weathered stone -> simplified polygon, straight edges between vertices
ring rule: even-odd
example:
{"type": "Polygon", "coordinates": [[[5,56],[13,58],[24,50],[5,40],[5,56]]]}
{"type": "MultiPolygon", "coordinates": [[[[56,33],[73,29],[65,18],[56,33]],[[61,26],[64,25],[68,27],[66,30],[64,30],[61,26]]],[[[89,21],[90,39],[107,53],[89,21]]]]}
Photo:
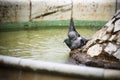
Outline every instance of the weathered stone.
{"type": "Polygon", "coordinates": [[[108,44],[104,50],[106,52],[111,55],[116,51],[118,47],[116,47],[118,46],[112,43],[108,43],[108,44]]]}
{"type": "Polygon", "coordinates": [[[102,36],[101,40],[104,41],[108,40],[110,38],[111,34],[106,34],[102,36]]]}
{"type": "Polygon", "coordinates": [[[108,32],[106,33],[111,33],[113,31],[114,27],[114,25],[112,23],[113,20],[111,20],[105,25],[108,27],[106,31],[108,32]]]}
{"type": "Polygon", "coordinates": [[[107,28],[109,29],[105,30],[108,32],[106,33],[111,33],[112,32],[114,28],[113,24],[112,23],[110,27],[107,28]]]}
{"type": "Polygon", "coordinates": [[[99,44],[97,44],[93,46],[88,49],[87,54],[91,56],[91,57],[98,56],[100,53],[101,55],[102,50],[103,50],[101,45],[99,44]]]}
{"type": "Polygon", "coordinates": [[[118,59],[120,59],[120,49],[119,49],[112,55],[114,56],[118,59]]]}
{"type": "MultiPolygon", "coordinates": [[[[104,35],[106,34],[106,29],[108,28],[104,27],[103,28],[95,33],[95,35],[93,35],[92,40],[93,42],[100,43],[105,41],[103,40],[101,40],[104,35]]],[[[104,39],[104,38],[103,37],[103,39],[104,39]]]]}
{"type": "Polygon", "coordinates": [[[120,32],[119,30],[116,34],[116,44],[120,45],[120,32]]]}
{"type": "Polygon", "coordinates": [[[103,28],[96,32],[95,35],[93,35],[92,39],[101,39],[102,36],[106,34],[106,29],[108,28],[104,27],[103,28]]]}
{"type": "MultiPolygon", "coordinates": [[[[118,15],[114,15],[114,17],[104,26],[102,26],[104,27],[95,33],[95,34],[89,42],[88,40],[88,43],[82,48],[80,49],[82,50],[76,53],[74,52],[76,51],[72,52],[76,54],[73,54],[71,57],[77,61],[82,64],[84,64],[88,66],[100,67],[107,68],[116,69],[120,69],[120,33],[119,28],[116,28],[116,30],[118,31],[114,32],[114,28],[117,26],[115,26],[116,22],[116,19],[115,21],[116,16],[120,16],[120,14],[118,15]]],[[[120,24],[118,24],[119,25],[120,27],[120,24]]]]}
{"type": "Polygon", "coordinates": [[[109,40],[110,41],[115,41],[117,39],[116,35],[112,35],[109,40]]]}
{"type": "Polygon", "coordinates": [[[117,44],[120,44],[120,38],[117,39],[117,44]]]}
{"type": "Polygon", "coordinates": [[[107,31],[107,27],[104,27],[96,33],[92,38],[94,40],[95,40],[96,43],[102,43],[106,41],[110,38],[111,34],[107,33],[106,29],[107,31]]]}
{"type": "Polygon", "coordinates": [[[111,29],[107,29],[108,31],[112,29],[113,28],[111,27],[115,25],[111,25],[114,20],[115,19],[113,19],[109,21],[104,25],[107,27],[111,29]]]}
{"type": "Polygon", "coordinates": [[[84,47],[84,48],[83,52],[87,51],[88,48],[94,44],[94,40],[91,40],[88,42],[87,43],[84,47]]]}
{"type": "Polygon", "coordinates": [[[106,29],[108,28],[104,27],[103,28],[95,33],[90,41],[88,41],[88,42],[85,46],[83,51],[86,51],[88,48],[97,43],[101,43],[108,39],[110,36],[110,34],[107,34],[106,36],[106,29]]]}
{"type": "MultiPolygon", "coordinates": [[[[118,8],[117,11],[113,16],[116,16],[117,15],[117,18],[120,17],[120,15],[118,15],[116,14],[120,14],[119,11],[120,13],[120,8],[118,8]]],[[[117,2],[120,3],[120,1],[117,2]]],[[[120,4],[118,4],[119,5],[120,7],[120,4]]]]}
{"type": "Polygon", "coordinates": [[[81,51],[75,51],[77,50],[69,52],[73,55],[70,56],[70,58],[74,59],[74,61],[73,65],[76,61],[76,64],[80,64],[81,65],[82,64],[83,65],[97,67],[107,68],[114,69],[120,69],[120,63],[118,59],[116,60],[117,59],[112,59],[114,58],[109,56],[108,58],[103,58],[103,56],[100,57],[99,58],[93,57],[90,56],[85,53],[81,53],[81,51]],[[103,59],[100,58],[102,57],[103,59]]]}
{"type": "Polygon", "coordinates": [[[120,19],[115,22],[114,32],[120,31],[120,19]]]}

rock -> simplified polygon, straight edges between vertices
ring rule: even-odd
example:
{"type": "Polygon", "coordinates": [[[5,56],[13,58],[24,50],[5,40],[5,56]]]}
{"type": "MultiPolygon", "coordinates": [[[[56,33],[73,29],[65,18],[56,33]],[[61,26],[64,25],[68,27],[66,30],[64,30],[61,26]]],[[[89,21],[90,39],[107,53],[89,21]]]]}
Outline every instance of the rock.
{"type": "Polygon", "coordinates": [[[115,59],[116,60],[112,59],[113,58],[109,56],[109,60],[106,60],[92,57],[84,53],[80,53],[82,52],[78,50],[73,50],[75,51],[71,51],[70,55],[71,53],[70,59],[71,57],[74,61],[73,65],[74,64],[76,63],[78,65],[83,65],[95,67],[99,67],[113,69],[119,69],[120,71],[120,62],[119,61],[115,59]]]}
{"type": "Polygon", "coordinates": [[[111,34],[104,34],[101,39],[102,42],[108,40],[110,38],[111,34]]]}
{"type": "Polygon", "coordinates": [[[109,39],[109,41],[115,41],[117,39],[116,35],[112,35],[109,39]]]}
{"type": "Polygon", "coordinates": [[[116,51],[118,47],[112,43],[108,43],[108,44],[104,50],[106,52],[111,55],[116,51]]]}
{"type": "Polygon", "coordinates": [[[93,40],[97,43],[102,43],[106,41],[111,35],[109,34],[107,34],[106,29],[107,31],[107,27],[104,26],[102,29],[97,32],[96,33],[92,38],[92,40],[93,40]]]}
{"type": "MultiPolygon", "coordinates": [[[[103,28],[96,32],[94,36],[92,38],[86,45],[83,50],[83,51],[86,50],[87,54],[89,54],[91,57],[96,56],[100,56],[98,55],[102,53],[104,54],[109,56],[105,56],[108,57],[110,56],[108,55],[114,56],[113,55],[117,50],[120,46],[120,30],[119,32],[120,28],[120,21],[119,17],[120,15],[118,11],[109,22],[104,26],[103,27],[103,28]],[[103,50],[102,52],[102,48],[106,48],[103,50]]],[[[116,55],[115,57],[117,58],[116,55]]]]}
{"type": "Polygon", "coordinates": [[[108,27],[106,31],[108,32],[106,33],[111,33],[114,27],[113,23],[112,25],[113,20],[111,20],[105,25],[108,27]]]}
{"type": "Polygon", "coordinates": [[[106,34],[106,29],[108,28],[104,27],[102,29],[95,33],[95,34],[92,38],[92,39],[97,40],[97,39],[101,39],[102,36],[106,34]]]}
{"type": "Polygon", "coordinates": [[[113,16],[113,17],[116,16],[116,14],[118,18],[119,16],[120,18],[120,15],[117,15],[118,14],[120,13],[120,9],[118,10],[117,11],[113,16]]]}
{"type": "Polygon", "coordinates": [[[107,28],[109,29],[105,30],[108,32],[106,33],[111,33],[113,30],[114,28],[112,23],[110,27],[107,28]]]}
{"type": "Polygon", "coordinates": [[[117,44],[120,44],[120,36],[117,40],[117,44]]]}
{"type": "Polygon", "coordinates": [[[114,56],[118,59],[120,59],[120,49],[119,49],[112,55],[114,56]]]}
{"type": "Polygon", "coordinates": [[[120,31],[120,17],[119,20],[118,19],[115,23],[114,32],[120,31]]]}
{"type": "Polygon", "coordinates": [[[91,40],[88,42],[87,43],[84,47],[83,52],[87,51],[88,48],[94,44],[94,40],[91,40]]]}
{"type": "Polygon", "coordinates": [[[78,63],[87,65],[88,66],[100,67],[114,69],[120,69],[120,23],[118,17],[119,16],[120,16],[120,14],[118,15],[114,15],[113,18],[104,26],[103,27],[103,28],[96,32],[94,36],[93,36],[91,40],[89,40],[85,46],[80,50],[82,51],[77,52],[73,51],[71,57],[77,61],[78,63]],[[117,21],[116,19],[117,17],[117,21]]]}
{"type": "Polygon", "coordinates": [[[97,44],[93,46],[88,49],[87,54],[91,56],[91,57],[98,56],[100,53],[101,55],[102,49],[103,51],[101,44],[97,44]]]}

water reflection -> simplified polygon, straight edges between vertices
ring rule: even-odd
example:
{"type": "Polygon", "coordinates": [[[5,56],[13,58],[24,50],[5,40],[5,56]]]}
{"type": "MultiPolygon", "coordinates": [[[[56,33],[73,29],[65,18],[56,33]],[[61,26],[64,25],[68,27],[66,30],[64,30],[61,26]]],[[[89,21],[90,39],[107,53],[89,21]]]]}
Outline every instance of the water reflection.
{"type": "Polygon", "coordinates": [[[68,76],[66,75],[62,75],[57,73],[47,72],[39,71],[41,72],[34,72],[30,71],[20,70],[21,69],[18,70],[6,68],[0,68],[0,80],[88,80],[81,77],[82,76],[77,76],[77,77],[72,75],[68,76]],[[12,75],[11,73],[12,71],[12,75]]]}

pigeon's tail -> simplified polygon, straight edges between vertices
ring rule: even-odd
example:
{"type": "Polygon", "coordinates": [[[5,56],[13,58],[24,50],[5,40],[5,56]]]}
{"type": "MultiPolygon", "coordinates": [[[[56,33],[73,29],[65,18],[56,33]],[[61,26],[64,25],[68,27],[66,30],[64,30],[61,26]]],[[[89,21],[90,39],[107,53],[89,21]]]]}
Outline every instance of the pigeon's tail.
{"type": "Polygon", "coordinates": [[[71,17],[69,29],[69,32],[74,31],[78,36],[79,38],[80,34],[76,31],[74,24],[73,18],[71,17]]]}
{"type": "Polygon", "coordinates": [[[72,17],[71,17],[69,29],[69,31],[76,31],[74,26],[74,22],[72,17]]]}

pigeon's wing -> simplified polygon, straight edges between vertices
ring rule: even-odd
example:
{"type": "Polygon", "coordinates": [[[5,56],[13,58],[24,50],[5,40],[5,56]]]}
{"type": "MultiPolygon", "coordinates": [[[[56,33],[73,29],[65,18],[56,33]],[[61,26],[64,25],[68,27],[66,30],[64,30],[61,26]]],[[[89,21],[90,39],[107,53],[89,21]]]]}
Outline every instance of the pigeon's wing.
{"type": "Polygon", "coordinates": [[[80,47],[81,47],[85,45],[86,45],[86,44],[89,40],[86,39],[82,37],[80,41],[80,47]]]}
{"type": "Polygon", "coordinates": [[[69,38],[68,38],[64,40],[65,43],[70,49],[72,44],[71,42],[69,38]]]}
{"type": "Polygon", "coordinates": [[[71,18],[70,23],[69,29],[68,33],[72,31],[74,31],[79,38],[80,36],[80,35],[76,30],[74,24],[73,18],[71,18]]]}

